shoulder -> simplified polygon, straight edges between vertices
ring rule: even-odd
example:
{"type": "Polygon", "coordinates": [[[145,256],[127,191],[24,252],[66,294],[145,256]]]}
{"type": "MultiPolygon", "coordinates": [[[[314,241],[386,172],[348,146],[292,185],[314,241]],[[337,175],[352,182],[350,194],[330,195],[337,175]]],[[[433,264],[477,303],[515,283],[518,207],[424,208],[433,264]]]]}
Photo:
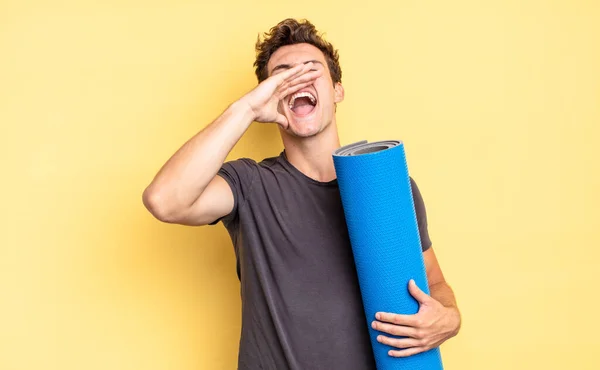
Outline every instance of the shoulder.
{"type": "Polygon", "coordinates": [[[272,169],[282,167],[284,164],[283,153],[277,156],[269,157],[268,157],[261,160],[257,165],[262,168],[267,169],[272,169]]]}
{"type": "Polygon", "coordinates": [[[419,191],[419,189],[416,182],[413,177],[409,176],[410,184],[412,192],[415,193],[415,192],[418,193],[419,191]]]}
{"type": "Polygon", "coordinates": [[[412,194],[414,203],[418,214],[425,213],[425,206],[423,197],[420,190],[419,189],[415,180],[411,177],[409,177],[410,181],[411,189],[412,194]]]}
{"type": "Polygon", "coordinates": [[[233,168],[253,168],[258,169],[263,168],[267,168],[279,165],[280,163],[280,157],[271,157],[265,158],[259,161],[253,159],[248,157],[242,157],[236,159],[224,162],[224,165],[233,168]]]}
{"type": "Polygon", "coordinates": [[[266,172],[270,172],[274,169],[281,166],[279,157],[273,157],[265,158],[259,161],[246,157],[242,157],[237,159],[229,160],[224,163],[219,171],[219,174],[230,177],[235,177],[245,182],[253,180],[256,177],[266,172]]]}
{"type": "Polygon", "coordinates": [[[233,160],[227,161],[223,164],[223,167],[228,168],[236,169],[240,169],[240,170],[252,168],[257,166],[259,164],[253,159],[244,157],[242,158],[238,158],[233,160]]]}

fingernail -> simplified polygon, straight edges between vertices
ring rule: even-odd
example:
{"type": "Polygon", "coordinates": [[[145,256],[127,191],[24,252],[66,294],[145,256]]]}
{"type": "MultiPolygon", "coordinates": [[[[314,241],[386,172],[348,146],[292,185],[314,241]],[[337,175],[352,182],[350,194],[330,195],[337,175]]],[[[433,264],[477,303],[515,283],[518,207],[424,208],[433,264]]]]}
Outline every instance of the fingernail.
{"type": "Polygon", "coordinates": [[[381,318],[381,314],[380,313],[376,313],[375,318],[376,316],[376,319],[380,320],[381,318]]]}
{"type": "Polygon", "coordinates": [[[371,325],[374,330],[376,327],[376,322],[372,322],[372,325],[371,325]]]}
{"type": "Polygon", "coordinates": [[[378,336],[377,339],[378,342],[381,342],[382,340],[382,336],[378,336]]]}

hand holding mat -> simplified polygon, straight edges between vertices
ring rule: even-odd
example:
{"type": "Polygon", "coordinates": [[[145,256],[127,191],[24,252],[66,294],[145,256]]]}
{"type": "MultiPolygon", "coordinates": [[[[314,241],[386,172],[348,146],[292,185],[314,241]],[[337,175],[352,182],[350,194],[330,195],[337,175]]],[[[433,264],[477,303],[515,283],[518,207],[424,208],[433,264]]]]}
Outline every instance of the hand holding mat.
{"type": "Polygon", "coordinates": [[[376,312],[389,312],[399,314],[416,314],[420,306],[408,291],[408,283],[412,278],[425,293],[430,294],[422,254],[421,244],[403,143],[398,141],[384,141],[369,143],[363,141],[340,148],[333,153],[333,158],[352,247],[372,345],[378,370],[443,370],[439,348],[404,358],[396,358],[388,355],[388,351],[393,348],[378,342],[376,338],[381,333],[371,328],[370,324],[375,318],[376,312]]]}

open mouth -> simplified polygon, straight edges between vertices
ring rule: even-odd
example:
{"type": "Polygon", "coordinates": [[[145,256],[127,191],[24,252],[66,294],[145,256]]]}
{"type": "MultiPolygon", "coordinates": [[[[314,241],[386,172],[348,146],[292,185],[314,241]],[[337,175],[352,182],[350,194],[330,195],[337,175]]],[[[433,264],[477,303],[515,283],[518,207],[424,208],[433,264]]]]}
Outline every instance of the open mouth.
{"type": "Polygon", "coordinates": [[[317,103],[317,100],[313,94],[307,91],[301,91],[293,94],[289,100],[288,106],[293,113],[298,116],[305,116],[310,114],[314,109],[317,103]]]}

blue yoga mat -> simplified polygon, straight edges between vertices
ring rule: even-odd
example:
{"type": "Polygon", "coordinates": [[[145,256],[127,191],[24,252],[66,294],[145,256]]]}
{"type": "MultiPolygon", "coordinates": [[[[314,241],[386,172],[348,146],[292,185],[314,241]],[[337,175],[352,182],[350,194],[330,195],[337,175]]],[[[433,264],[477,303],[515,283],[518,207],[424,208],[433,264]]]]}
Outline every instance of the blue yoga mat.
{"type": "Polygon", "coordinates": [[[379,343],[376,339],[379,334],[388,335],[372,329],[370,325],[375,318],[376,312],[389,312],[401,314],[416,314],[420,305],[408,292],[408,282],[412,278],[422,290],[429,293],[408,170],[403,143],[399,141],[384,141],[369,143],[363,141],[340,148],[334,152],[333,158],[352,247],[372,345],[378,370],[443,370],[439,348],[404,358],[389,357],[388,351],[395,348],[379,343]]]}

